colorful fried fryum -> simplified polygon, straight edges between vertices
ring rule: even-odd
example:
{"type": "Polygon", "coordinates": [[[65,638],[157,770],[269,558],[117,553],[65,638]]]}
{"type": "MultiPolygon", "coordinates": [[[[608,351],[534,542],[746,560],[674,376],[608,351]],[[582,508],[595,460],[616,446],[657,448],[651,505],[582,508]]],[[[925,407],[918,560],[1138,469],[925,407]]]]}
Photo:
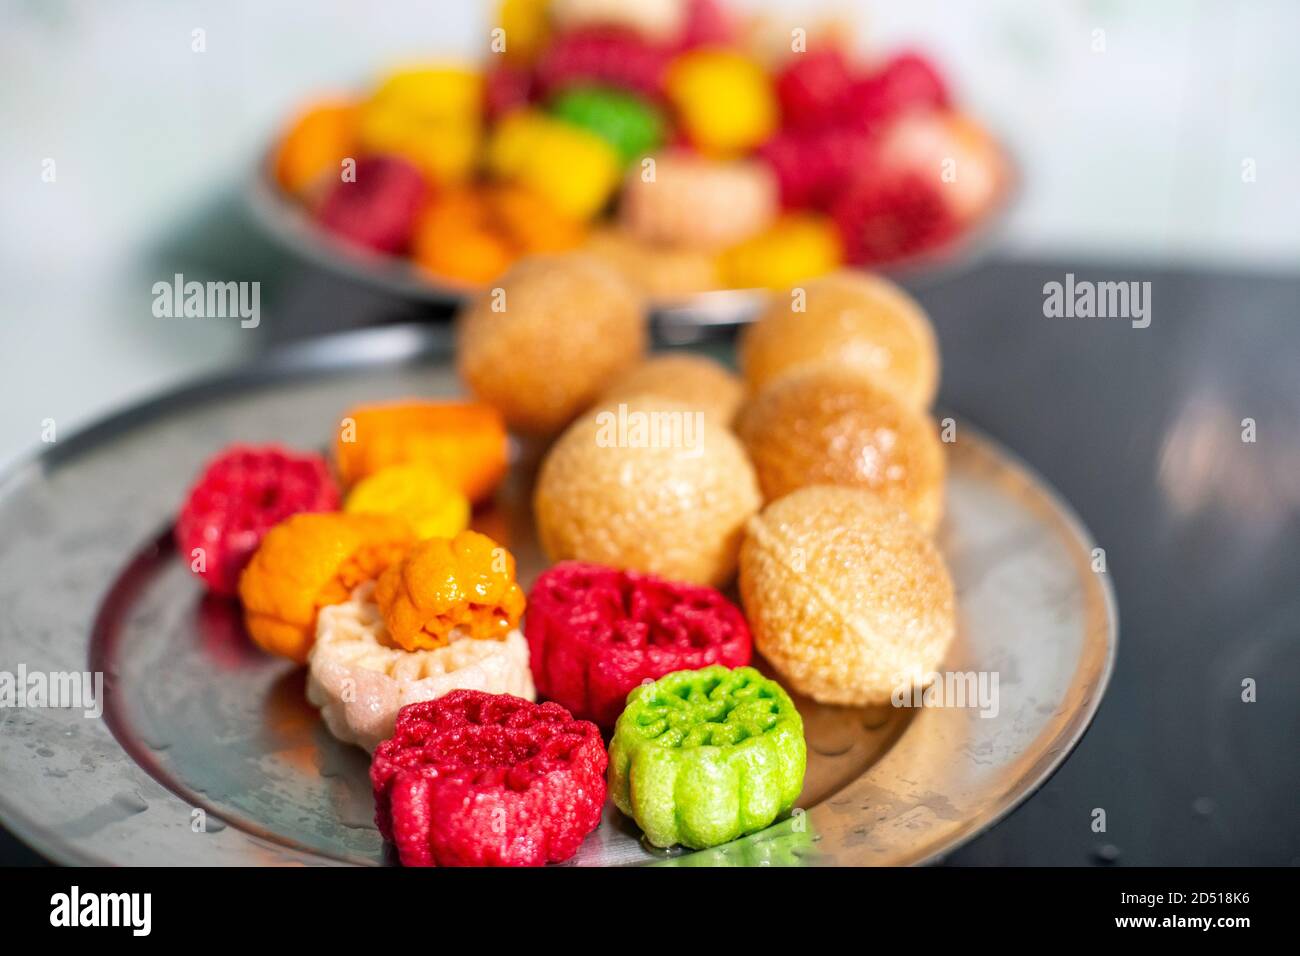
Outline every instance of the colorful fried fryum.
{"type": "Polygon", "coordinates": [[[505,40],[505,48],[499,52],[513,68],[521,69],[530,65],[549,39],[550,29],[550,0],[502,0],[497,4],[496,23],[502,31],[501,35],[505,40]]]}
{"type": "Polygon", "coordinates": [[[494,221],[486,198],[477,190],[465,188],[443,192],[428,204],[416,225],[412,246],[412,258],[417,268],[446,281],[477,286],[496,280],[511,264],[516,254],[510,240],[494,221]]]}
{"type": "Polygon", "coordinates": [[[759,145],[775,131],[780,121],[780,115],[769,77],[758,63],[740,52],[715,49],[701,49],[680,55],[669,65],[665,79],[666,93],[678,116],[688,141],[704,153],[725,157],[738,155],[759,145]]]}
{"type": "Polygon", "coordinates": [[[311,104],[296,117],[276,148],[274,166],[276,179],[283,188],[294,194],[307,197],[323,183],[340,178],[343,160],[354,156],[357,107],[351,100],[328,100],[311,104]]]}
{"type": "Polygon", "coordinates": [[[832,222],[824,217],[808,214],[790,214],[778,220],[766,230],[726,250],[720,257],[719,270],[726,286],[736,288],[762,288],[785,289],[802,280],[812,279],[836,269],[842,263],[842,250],[839,234],[832,222]]]}
{"type": "Polygon", "coordinates": [[[353,176],[336,180],[326,193],[316,214],[319,222],[330,233],[354,245],[376,252],[401,253],[408,249],[419,214],[427,197],[427,186],[420,172],[406,160],[396,156],[376,155],[358,160],[353,176]]]}
{"type": "Polygon", "coordinates": [[[671,672],[720,664],[732,667],[748,664],[751,652],[750,632],[740,611],[715,589],[672,582],[653,576],[577,562],[562,562],[543,572],[530,591],[526,629],[533,671],[541,694],[607,729],[612,728],[632,688],[671,672]]]}
{"type": "Polygon", "coordinates": [[[960,223],[949,207],[941,181],[923,173],[908,171],[861,179],[850,185],[829,208],[843,237],[846,261],[859,265],[885,264],[939,248],[955,239],[960,232],[960,223]]]}
{"type": "Polygon", "coordinates": [[[393,645],[412,651],[442,647],[458,638],[504,640],[516,627],[525,607],[525,595],[515,579],[515,557],[487,536],[473,531],[463,531],[451,538],[431,538],[414,545],[378,578],[374,595],[387,629],[387,636],[393,645]]]}
{"type": "Polygon", "coordinates": [[[503,640],[460,638],[438,648],[411,651],[392,645],[379,606],[374,602],[374,584],[369,582],[358,587],[348,601],[323,608],[319,613],[315,642],[310,653],[307,697],[321,709],[324,721],[335,738],[373,750],[379,742],[393,735],[397,712],[406,704],[435,699],[460,688],[495,694],[511,694],[531,701],[534,697],[527,642],[518,630],[510,631],[503,640]]]}
{"type": "Polygon", "coordinates": [[[536,866],[572,858],[588,833],[598,827],[606,794],[607,756],[597,726],[576,719],[557,703],[536,704],[513,696],[458,690],[432,701],[410,704],[398,713],[394,735],[376,747],[370,773],[375,798],[377,826],[405,866],[536,866]]]}
{"type": "Polygon", "coordinates": [[[215,593],[229,596],[236,592],[240,574],[264,536],[273,527],[292,514],[300,512],[332,511],[338,507],[339,495],[326,463],[320,456],[290,451],[278,446],[233,445],[207,463],[188,494],[176,520],[175,537],[181,560],[215,593]]]}
{"type": "Polygon", "coordinates": [[[665,74],[673,55],[670,48],[629,31],[603,26],[590,26],[560,33],[541,53],[536,64],[536,76],[543,92],[550,94],[575,86],[599,85],[628,91],[652,99],[659,97],[663,91],[665,74]]]}
{"type": "Polygon", "coordinates": [[[617,187],[622,165],[616,148],[597,134],[532,109],[522,109],[509,114],[498,123],[488,144],[486,158],[489,169],[500,180],[524,186],[540,196],[559,212],[576,220],[588,220],[604,207],[617,187]]]}
{"type": "Polygon", "coordinates": [[[360,109],[357,134],[361,145],[371,153],[400,156],[420,170],[431,186],[445,186],[463,182],[471,176],[478,161],[482,137],[483,78],[477,70],[454,65],[439,64],[408,68],[389,74],[360,109]]]}
{"type": "Polygon", "coordinates": [[[442,279],[477,286],[498,279],[519,255],[565,251],[582,243],[585,232],[582,223],[558,212],[546,199],[525,186],[506,184],[483,188],[467,188],[445,191],[428,204],[417,226],[411,254],[417,266],[442,279]]]}
{"type": "Polygon", "coordinates": [[[347,513],[392,515],[407,520],[418,538],[451,537],[467,527],[470,519],[470,504],[466,496],[437,470],[422,464],[387,466],[362,479],[349,492],[344,509],[347,513]]]}
{"type": "Polygon", "coordinates": [[[788,210],[817,211],[828,209],[853,181],[869,179],[876,167],[877,139],[870,131],[855,127],[830,126],[826,127],[782,129],[758,149],[757,154],[770,168],[777,181],[782,205],[788,210]]]}
{"type": "Polygon", "coordinates": [[[719,845],[765,828],[792,809],[802,788],[807,761],[802,719],[785,690],[752,668],[713,667],[673,673],[632,690],[616,726],[609,755],[609,794],[620,810],[638,823],[650,844],[663,847],[679,845],[697,849],[719,845]]]}
{"type": "Polygon", "coordinates": [[[659,147],[665,136],[665,121],[660,111],[649,101],[626,92],[599,87],[575,87],[556,96],[549,105],[550,112],[561,120],[594,133],[614,147],[623,165],[629,164],[659,147]]]}
{"type": "Polygon", "coordinates": [[[434,470],[474,502],[489,497],[507,470],[509,447],[505,426],[500,414],[488,405],[466,401],[412,399],[354,407],[341,418],[335,444],[335,460],[345,486],[350,486],[385,467],[402,464],[420,464],[434,470]]]}
{"type": "MultiPolygon", "coordinates": [[[[650,255],[720,251],[754,239],[759,243],[731,252],[711,287],[777,287],[810,278],[842,259],[856,265],[892,264],[944,252],[997,203],[1009,178],[1005,158],[991,136],[958,108],[939,70],[915,51],[861,59],[850,50],[851,23],[798,19],[756,27],[717,0],[504,0],[491,24],[488,58],[476,65],[439,62],[397,68],[357,98],[314,101],[288,126],[274,154],[274,173],[283,190],[315,214],[327,189],[328,213],[318,218],[323,227],[367,248],[409,257],[421,272],[444,288],[482,287],[494,282],[520,257],[572,247],[589,226],[601,231],[617,220],[650,255]],[[397,162],[415,174],[435,206],[457,206],[456,195],[510,187],[529,197],[513,226],[472,222],[438,208],[423,216],[407,198],[410,176],[396,171],[382,189],[344,190],[348,170],[378,160],[397,162]],[[647,193],[653,150],[723,164],[710,174],[647,193]],[[771,227],[777,196],[785,210],[800,214],[796,228],[771,227]]],[[[671,266],[698,264],[698,259],[661,261],[644,287],[669,302],[695,291],[696,280],[680,281],[671,266]]]]}
{"type": "Polygon", "coordinates": [[[316,633],[317,616],[321,608],[346,601],[358,585],[376,578],[412,544],[415,535],[406,522],[394,517],[329,513],[295,514],[268,531],[240,578],[239,595],[244,606],[246,626],[253,641],[269,652],[304,664],[316,633]]]}

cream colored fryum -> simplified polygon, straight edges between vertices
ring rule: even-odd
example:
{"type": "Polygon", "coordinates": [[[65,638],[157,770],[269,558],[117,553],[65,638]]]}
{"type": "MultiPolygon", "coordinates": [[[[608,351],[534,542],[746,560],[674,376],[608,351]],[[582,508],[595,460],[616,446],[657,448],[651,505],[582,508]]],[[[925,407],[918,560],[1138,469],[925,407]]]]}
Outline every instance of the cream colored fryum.
{"type": "Polygon", "coordinates": [[[357,587],[349,601],[322,609],[318,618],[316,642],[311,653],[307,697],[320,711],[334,737],[372,751],[378,743],[392,735],[397,712],[406,704],[438,698],[458,688],[535,699],[527,642],[518,630],[511,631],[504,641],[458,639],[454,632],[450,644],[432,650],[408,651],[381,643],[385,625],[373,598],[373,581],[357,587]]]}
{"type": "Polygon", "coordinates": [[[687,18],[687,10],[685,0],[566,0],[550,0],[549,13],[554,25],[564,30],[588,27],[612,27],[632,30],[654,41],[667,42],[681,34],[687,18]]]}

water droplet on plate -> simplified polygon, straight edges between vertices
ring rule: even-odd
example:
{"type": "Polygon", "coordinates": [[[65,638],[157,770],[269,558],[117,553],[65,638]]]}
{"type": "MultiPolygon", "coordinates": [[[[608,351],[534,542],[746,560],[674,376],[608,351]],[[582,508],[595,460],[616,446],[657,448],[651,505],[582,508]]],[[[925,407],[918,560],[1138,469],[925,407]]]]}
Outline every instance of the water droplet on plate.
{"type": "Polygon", "coordinates": [[[1093,859],[1100,863],[1109,864],[1117,862],[1121,856],[1121,852],[1119,848],[1112,844],[1104,844],[1093,849],[1093,859]]]}
{"type": "Polygon", "coordinates": [[[666,859],[678,857],[684,855],[686,851],[684,847],[677,845],[665,848],[654,845],[648,840],[647,836],[643,834],[640,839],[641,844],[645,850],[655,856],[666,859]]]}

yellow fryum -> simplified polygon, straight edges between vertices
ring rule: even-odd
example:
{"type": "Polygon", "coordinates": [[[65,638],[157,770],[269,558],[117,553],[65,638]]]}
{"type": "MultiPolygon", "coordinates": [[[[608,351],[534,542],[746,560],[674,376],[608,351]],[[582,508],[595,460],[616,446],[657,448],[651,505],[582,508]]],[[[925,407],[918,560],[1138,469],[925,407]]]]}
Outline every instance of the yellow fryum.
{"type": "Polygon", "coordinates": [[[757,146],[771,135],[778,123],[778,108],[768,76],[757,62],[739,53],[725,50],[703,49],[681,55],[670,65],[666,80],[666,92],[692,143],[705,152],[723,156],[737,155],[757,146]]]}
{"type": "Polygon", "coordinates": [[[765,231],[726,250],[719,258],[719,271],[726,286],[732,288],[787,288],[799,282],[825,274],[837,268],[842,260],[842,249],[839,236],[833,224],[824,217],[811,214],[793,214],[784,217],[765,231]]]}
{"type": "Polygon", "coordinates": [[[410,160],[438,184],[455,183],[468,179],[476,167],[482,140],[481,106],[483,94],[483,77],[475,71],[455,66],[433,66],[401,70],[388,75],[361,110],[358,135],[362,147],[371,152],[396,154],[410,160]]]}
{"type": "Polygon", "coordinates": [[[419,465],[398,465],[381,469],[358,483],[348,496],[345,506],[346,513],[359,514],[390,515],[406,519],[420,539],[451,537],[468,527],[470,515],[469,500],[435,470],[419,465]]]}
{"type": "Polygon", "coordinates": [[[552,208],[574,219],[584,221],[593,217],[606,204],[620,180],[620,160],[614,148],[594,134],[548,117],[534,110],[525,109],[509,114],[496,127],[487,148],[487,167],[498,178],[524,185],[547,201],[552,208]]]}
{"type": "Polygon", "coordinates": [[[506,46],[501,52],[509,62],[525,64],[533,61],[547,41],[549,32],[549,0],[503,0],[498,4],[496,24],[503,32],[501,36],[506,46]]]}

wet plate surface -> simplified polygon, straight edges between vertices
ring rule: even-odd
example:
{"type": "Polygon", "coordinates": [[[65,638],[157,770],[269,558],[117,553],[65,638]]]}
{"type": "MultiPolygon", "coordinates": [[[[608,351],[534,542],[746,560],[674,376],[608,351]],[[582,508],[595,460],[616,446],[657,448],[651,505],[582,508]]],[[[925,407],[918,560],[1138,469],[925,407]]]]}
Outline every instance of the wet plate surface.
{"type": "MultiPolygon", "coordinates": [[[[249,645],[236,606],[204,595],[172,551],[168,522],[198,466],[222,445],[237,440],[323,448],[343,411],[358,401],[456,392],[440,330],[398,327],[334,337],[273,355],[241,371],[150,402],[56,445],[0,482],[0,607],[0,670],[34,673],[100,671],[106,676],[102,718],[72,708],[0,709],[0,820],[34,847],[60,862],[239,864],[392,862],[374,827],[365,753],[334,741],[304,698],[304,672],[249,645]]],[[[960,423],[949,456],[948,512],[939,537],[959,591],[959,635],[943,670],[997,673],[996,713],[978,707],[862,710],[822,707],[797,697],[809,743],[809,775],[795,815],[763,833],[711,851],[669,857],[643,849],[637,829],[611,807],[573,864],[913,864],[938,857],[997,820],[1040,785],[1080,738],[1100,701],[1116,649],[1115,615],[1106,578],[1090,570],[1090,542],[1066,508],[1008,455],[960,423]]],[[[526,503],[538,449],[524,447],[494,507],[475,516],[476,525],[514,550],[525,585],[543,568],[526,503]]]]}

